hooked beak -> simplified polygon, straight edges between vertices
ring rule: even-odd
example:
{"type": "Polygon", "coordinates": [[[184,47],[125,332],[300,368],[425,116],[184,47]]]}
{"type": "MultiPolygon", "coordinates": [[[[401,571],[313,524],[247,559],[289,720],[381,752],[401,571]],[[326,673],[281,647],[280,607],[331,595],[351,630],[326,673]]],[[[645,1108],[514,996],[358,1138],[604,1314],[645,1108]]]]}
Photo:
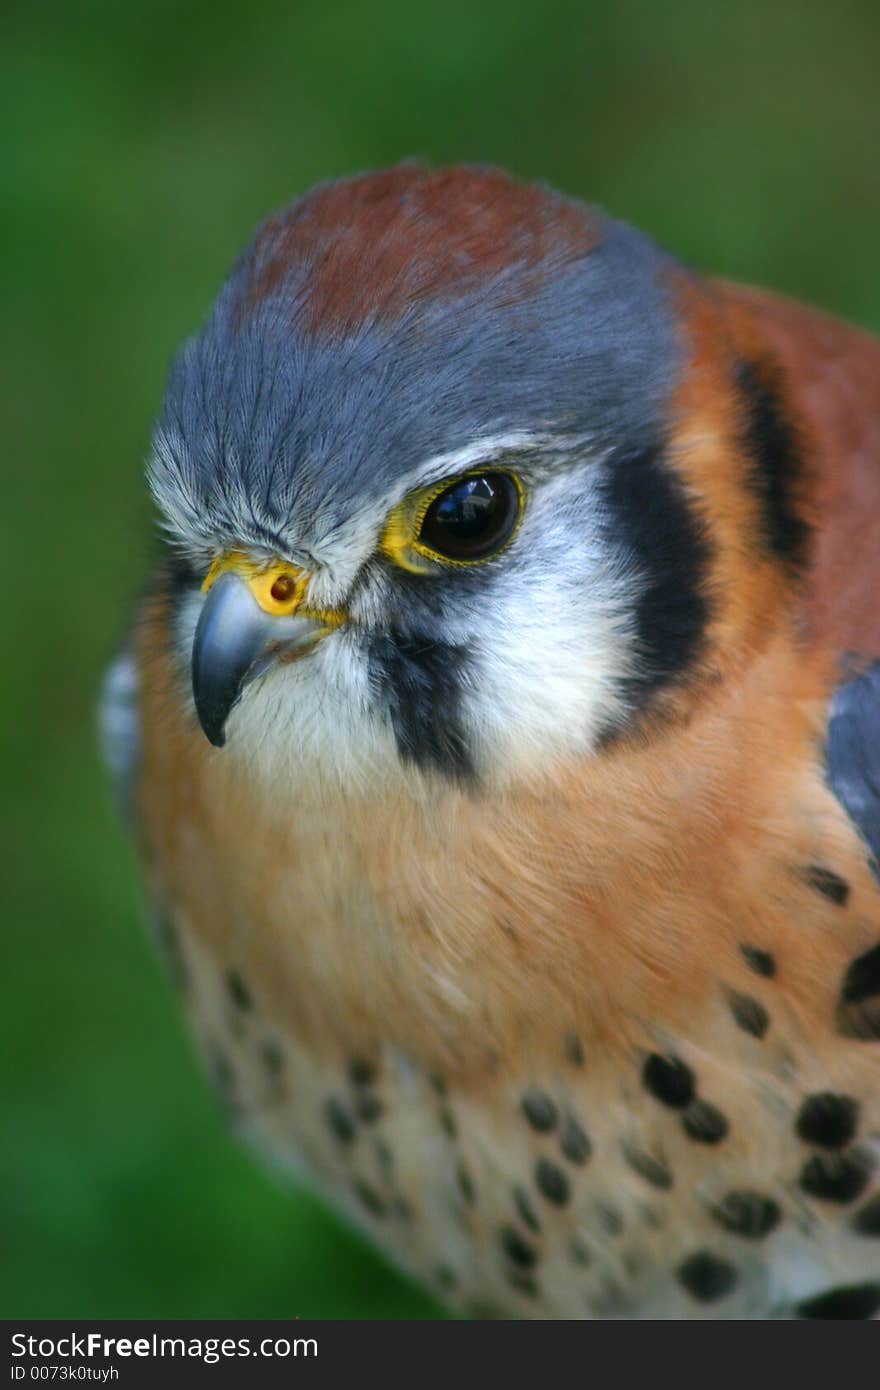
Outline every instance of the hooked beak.
{"type": "Polygon", "coordinates": [[[266,671],[277,658],[293,659],[305,653],[316,641],[339,625],[342,615],[297,613],[291,602],[284,605],[287,611],[267,611],[261,596],[264,585],[249,577],[243,566],[224,567],[220,572],[213,571],[206,582],[207,594],[196,628],[191,655],[192,686],[196,711],[203,733],[216,748],[225,745],[225,725],[245,686],[266,671]]]}

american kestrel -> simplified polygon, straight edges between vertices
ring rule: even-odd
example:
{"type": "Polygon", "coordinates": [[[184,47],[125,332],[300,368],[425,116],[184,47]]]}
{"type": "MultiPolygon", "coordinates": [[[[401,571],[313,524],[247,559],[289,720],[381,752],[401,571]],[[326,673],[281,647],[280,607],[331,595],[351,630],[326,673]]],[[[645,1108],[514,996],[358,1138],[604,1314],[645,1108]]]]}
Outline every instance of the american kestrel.
{"type": "Polygon", "coordinates": [[[697,275],[636,231],[577,201],[490,169],[407,166],[320,186],[265,223],[232,271],[205,325],[175,360],[148,467],[168,546],[105,690],[106,744],[135,835],[152,912],[201,1052],[237,1126],[273,1158],[302,1171],[379,1245],[452,1308],[521,1317],[873,1317],[880,1305],[880,344],[864,333],[777,297],[697,275]]]}

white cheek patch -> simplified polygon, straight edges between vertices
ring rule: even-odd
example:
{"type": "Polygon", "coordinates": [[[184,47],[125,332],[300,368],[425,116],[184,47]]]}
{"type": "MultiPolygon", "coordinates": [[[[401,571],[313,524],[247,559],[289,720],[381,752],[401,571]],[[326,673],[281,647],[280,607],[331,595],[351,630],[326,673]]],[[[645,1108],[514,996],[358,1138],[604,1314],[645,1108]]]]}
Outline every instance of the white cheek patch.
{"type": "Polygon", "coordinates": [[[593,614],[587,622],[582,609],[568,594],[557,603],[536,602],[526,620],[515,602],[506,607],[512,620],[508,623],[502,610],[497,634],[483,640],[477,674],[466,699],[468,722],[475,726],[479,768],[490,780],[514,780],[517,776],[530,777],[547,770],[547,765],[583,754],[594,748],[601,734],[624,715],[625,707],[617,677],[628,668],[630,644],[625,619],[614,620],[613,614],[593,614]]]}
{"type": "Polygon", "coordinates": [[[496,583],[474,642],[478,668],[465,696],[469,724],[474,726],[479,768],[488,779],[500,782],[538,775],[557,762],[580,756],[593,749],[602,733],[625,715],[624,681],[637,670],[631,617],[636,599],[636,576],[623,573],[610,555],[597,521],[599,506],[592,510],[593,531],[561,522],[557,507],[564,502],[567,479],[543,487],[517,541],[524,553],[524,563],[496,583]]]}

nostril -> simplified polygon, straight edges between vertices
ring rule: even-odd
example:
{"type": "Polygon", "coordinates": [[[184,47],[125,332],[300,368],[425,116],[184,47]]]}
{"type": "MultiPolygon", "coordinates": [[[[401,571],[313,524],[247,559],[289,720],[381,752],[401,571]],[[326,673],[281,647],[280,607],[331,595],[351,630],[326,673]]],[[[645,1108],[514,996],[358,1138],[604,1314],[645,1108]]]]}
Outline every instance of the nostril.
{"type": "Polygon", "coordinates": [[[282,575],[276,578],[271,587],[270,592],[272,599],[280,603],[287,602],[293,595],[296,587],[294,579],[289,575],[282,575]]]}

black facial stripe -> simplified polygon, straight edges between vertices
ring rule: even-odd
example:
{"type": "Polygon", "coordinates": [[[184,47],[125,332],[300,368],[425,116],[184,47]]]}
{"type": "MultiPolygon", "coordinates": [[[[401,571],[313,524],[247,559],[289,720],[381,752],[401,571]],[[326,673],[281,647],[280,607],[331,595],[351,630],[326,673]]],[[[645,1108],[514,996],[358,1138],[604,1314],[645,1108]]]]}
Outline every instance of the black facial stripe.
{"type": "Polygon", "coordinates": [[[204,576],[198,574],[191,560],[173,551],[167,551],[164,568],[166,587],[173,606],[185,595],[198,590],[204,576]]]}
{"type": "Polygon", "coordinates": [[[163,545],[159,585],[159,592],[168,602],[171,620],[168,630],[168,642],[169,650],[176,663],[177,657],[175,638],[177,627],[177,619],[187,599],[198,592],[205,575],[199,573],[189,558],[163,545]]]}
{"type": "Polygon", "coordinates": [[[792,571],[799,570],[805,562],[810,529],[798,511],[796,497],[802,462],[794,429],[772,384],[775,368],[741,359],[734,370],[734,379],[741,403],[743,439],[751,462],[747,483],[761,505],[764,543],[768,551],[792,571]]]}
{"type": "Polygon", "coordinates": [[[699,653],[711,610],[705,589],[711,548],[704,528],[675,474],[665,463],[659,445],[647,449],[619,454],[608,461],[602,482],[610,544],[616,549],[628,546],[633,566],[641,577],[641,590],[635,612],[640,674],[626,679],[626,693],[638,708],[662,688],[686,675],[699,653]]]}
{"type": "Polygon", "coordinates": [[[432,768],[455,780],[467,780],[474,775],[472,756],[467,744],[461,717],[461,698],[468,658],[463,648],[424,637],[405,636],[399,632],[376,635],[369,642],[369,668],[371,685],[390,722],[401,758],[423,768],[432,768]]]}
{"type": "MultiPolygon", "coordinates": [[[[170,620],[165,631],[164,642],[174,667],[179,668],[179,655],[176,643],[178,617],[187,599],[198,593],[204,576],[198,572],[190,559],[163,543],[160,552],[157,570],[157,582],[154,590],[155,596],[167,602],[170,620]]],[[[179,670],[180,677],[189,685],[188,671],[179,670]]]]}

